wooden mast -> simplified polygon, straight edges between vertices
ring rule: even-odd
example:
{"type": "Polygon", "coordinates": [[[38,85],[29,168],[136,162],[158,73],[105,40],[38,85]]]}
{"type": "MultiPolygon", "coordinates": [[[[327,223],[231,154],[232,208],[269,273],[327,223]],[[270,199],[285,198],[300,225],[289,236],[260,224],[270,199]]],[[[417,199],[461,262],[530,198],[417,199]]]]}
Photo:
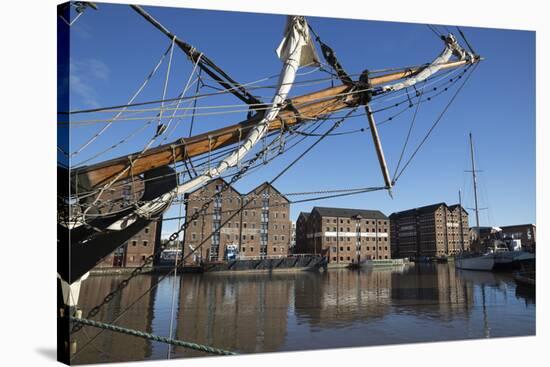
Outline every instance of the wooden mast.
{"type": "MultiPolygon", "coordinates": [[[[133,167],[118,178],[120,180],[139,175],[152,169],[188,159],[238,142],[240,136],[255,125],[261,118],[260,114],[239,123],[187,138],[183,138],[151,149],[141,155],[138,152],[96,164],[75,169],[72,172],[73,177],[80,187],[87,188],[93,188],[109,182],[126,169],[133,160],[133,167]]],[[[361,102],[361,93],[354,93],[346,94],[354,87],[346,85],[341,85],[293,98],[289,101],[294,108],[282,110],[269,126],[269,131],[280,130],[282,124],[286,126],[294,126],[346,108],[358,106],[361,102]]],[[[412,76],[424,68],[422,66],[369,78],[370,86],[376,86],[412,76]]],[[[477,62],[482,59],[477,58],[472,61],[464,60],[448,62],[440,66],[441,70],[459,67],[470,62],[477,62]]]]}

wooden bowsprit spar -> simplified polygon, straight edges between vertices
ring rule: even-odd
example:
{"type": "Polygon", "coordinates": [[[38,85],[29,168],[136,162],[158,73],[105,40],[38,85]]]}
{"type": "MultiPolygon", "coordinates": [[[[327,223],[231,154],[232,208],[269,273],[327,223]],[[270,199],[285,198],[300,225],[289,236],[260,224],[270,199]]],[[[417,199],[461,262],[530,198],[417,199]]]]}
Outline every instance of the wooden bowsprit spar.
{"type": "MultiPolygon", "coordinates": [[[[152,169],[177,162],[213,151],[239,142],[240,136],[248,131],[260,120],[262,116],[254,116],[236,124],[214,130],[191,137],[178,139],[172,142],[152,149],[141,155],[139,160],[134,165],[132,171],[133,175],[139,175],[152,169]]],[[[316,120],[322,117],[344,109],[361,105],[361,94],[366,88],[359,89],[353,86],[341,85],[289,99],[288,107],[282,109],[275,120],[269,126],[270,131],[280,130],[282,126],[294,126],[309,121],[316,120]]],[[[78,183],[82,190],[98,187],[108,182],[125,170],[132,159],[140,153],[135,153],[92,165],[74,169],[72,173],[73,177],[72,181],[78,183]]],[[[370,86],[375,87],[413,76],[424,68],[419,67],[370,78],[370,86]]],[[[479,58],[472,61],[462,60],[446,62],[440,65],[440,70],[455,68],[474,62],[479,62],[479,58]]],[[[128,172],[121,175],[119,180],[128,179],[132,174],[128,172]]]]}

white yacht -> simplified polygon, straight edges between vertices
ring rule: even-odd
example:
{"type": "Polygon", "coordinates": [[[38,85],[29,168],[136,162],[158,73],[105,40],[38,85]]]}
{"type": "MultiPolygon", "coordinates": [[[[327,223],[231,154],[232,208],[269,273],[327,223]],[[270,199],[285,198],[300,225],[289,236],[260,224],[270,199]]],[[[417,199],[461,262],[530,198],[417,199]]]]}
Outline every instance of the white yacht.
{"type": "Polygon", "coordinates": [[[502,270],[510,269],[518,266],[520,262],[535,259],[535,254],[521,250],[521,247],[514,247],[511,251],[508,244],[500,240],[493,240],[493,246],[488,247],[484,253],[464,253],[458,256],[455,260],[455,267],[459,269],[468,270],[479,270],[483,271],[502,270]]]}

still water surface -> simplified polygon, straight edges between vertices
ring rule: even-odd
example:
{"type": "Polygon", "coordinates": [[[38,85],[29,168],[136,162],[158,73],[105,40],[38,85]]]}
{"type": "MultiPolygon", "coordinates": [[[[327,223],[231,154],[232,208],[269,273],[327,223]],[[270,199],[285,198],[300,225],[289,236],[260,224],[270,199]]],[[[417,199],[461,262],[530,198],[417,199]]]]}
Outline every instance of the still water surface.
{"type": "MultiPolygon", "coordinates": [[[[117,321],[118,325],[169,337],[172,324],[172,337],[243,353],[251,353],[302,350],[497,337],[535,335],[535,293],[518,286],[510,275],[456,270],[452,264],[417,264],[410,267],[359,271],[336,269],[318,273],[305,272],[262,274],[187,274],[166,279],[137,303],[117,321]]],[[[200,352],[167,345],[104,330],[91,344],[89,339],[98,333],[98,329],[86,327],[75,335],[78,345],[73,364],[161,359],[205,356],[200,352]]],[[[158,281],[158,275],[143,275],[133,281],[95,317],[108,323],[158,281]]],[[[120,276],[96,276],[84,281],[79,302],[84,315],[124,278],[120,276]]]]}

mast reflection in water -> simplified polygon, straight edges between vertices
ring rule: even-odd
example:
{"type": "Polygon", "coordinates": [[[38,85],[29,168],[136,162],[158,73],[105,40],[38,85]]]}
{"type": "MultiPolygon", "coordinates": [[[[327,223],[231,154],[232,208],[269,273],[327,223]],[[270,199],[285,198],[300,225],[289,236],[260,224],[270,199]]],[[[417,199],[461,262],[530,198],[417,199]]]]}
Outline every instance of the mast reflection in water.
{"type": "MultiPolygon", "coordinates": [[[[187,274],[166,280],[144,297],[117,321],[118,325],[169,337],[171,324],[174,338],[213,346],[242,353],[250,353],[349,347],[494,337],[535,335],[535,294],[517,286],[510,275],[456,270],[452,264],[419,265],[409,267],[356,271],[342,269],[316,273],[306,272],[262,274],[187,274]],[[176,302],[172,309],[173,289],[176,302]]],[[[206,356],[201,352],[166,345],[104,330],[91,344],[88,340],[99,332],[88,326],[76,334],[77,348],[73,364],[206,356]]],[[[159,279],[153,275],[144,275],[131,282],[119,296],[102,309],[96,318],[108,323],[159,279]]],[[[124,278],[113,276],[96,276],[84,281],[80,302],[85,314],[124,278]]]]}

